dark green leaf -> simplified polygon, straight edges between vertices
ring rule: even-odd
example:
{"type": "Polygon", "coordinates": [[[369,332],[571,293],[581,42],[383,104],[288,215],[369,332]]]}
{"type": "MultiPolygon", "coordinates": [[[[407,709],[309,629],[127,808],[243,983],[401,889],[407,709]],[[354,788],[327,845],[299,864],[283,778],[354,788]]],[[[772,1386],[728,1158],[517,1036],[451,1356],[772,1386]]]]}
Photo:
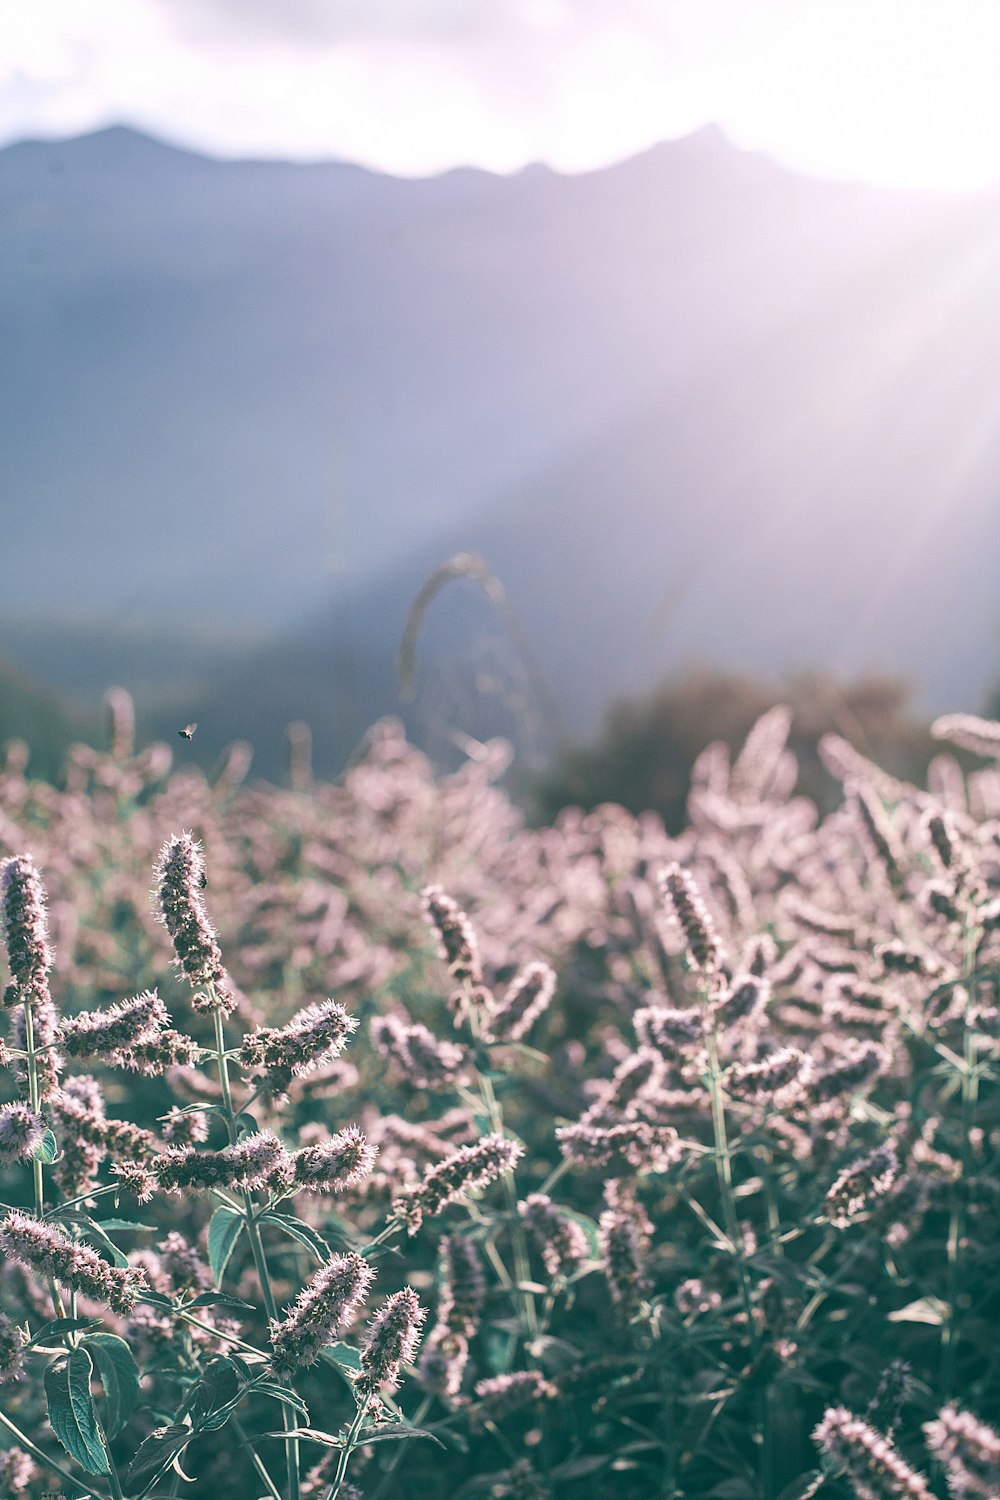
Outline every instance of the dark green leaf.
{"type": "Polygon", "coordinates": [[[139,1294],[139,1300],[153,1306],[170,1311],[175,1311],[175,1304],[166,1296],[146,1290],[139,1294]]]}
{"type": "Polygon", "coordinates": [[[51,1427],[64,1448],[89,1474],[107,1474],[110,1469],[109,1456],[98,1423],[90,1385],[93,1369],[91,1357],[85,1349],[79,1348],[49,1366],[44,1379],[48,1405],[48,1416],[51,1427]]]}
{"type": "Polygon", "coordinates": [[[227,1265],[245,1224],[244,1216],[222,1205],[215,1211],[209,1225],[208,1236],[208,1250],[210,1266],[216,1285],[220,1285],[227,1265]]]}
{"type": "Polygon", "coordinates": [[[124,1340],[113,1334],[101,1332],[85,1336],[82,1342],[92,1355],[104,1390],[107,1404],[106,1430],[109,1436],[115,1436],[126,1424],[138,1400],[140,1385],[139,1372],[129,1347],[124,1340]]]}
{"type": "Polygon", "coordinates": [[[272,1224],[280,1228],[289,1236],[303,1245],[313,1253],[322,1265],[330,1261],[332,1253],[331,1248],[319,1233],[311,1226],[292,1216],[272,1212],[262,1216],[261,1222],[272,1224]]]}
{"type": "Polygon", "coordinates": [[[193,1424],[200,1427],[203,1419],[235,1399],[240,1389],[240,1377],[232,1362],[225,1356],[217,1356],[208,1364],[190,1393],[190,1412],[193,1424]]]}
{"type": "Polygon", "coordinates": [[[256,1311],[254,1304],[250,1303],[225,1292],[209,1292],[198,1295],[192,1302],[185,1305],[187,1310],[213,1306],[222,1306],[233,1310],[250,1311],[256,1311]]]}
{"type": "Polygon", "coordinates": [[[108,1236],[100,1224],[88,1215],[78,1211],[60,1211],[54,1216],[79,1226],[86,1238],[91,1240],[107,1253],[113,1264],[120,1269],[128,1266],[127,1258],[108,1236]]]}
{"type": "Polygon", "coordinates": [[[50,1164],[55,1161],[59,1153],[58,1143],[54,1134],[51,1129],[46,1128],[32,1153],[33,1158],[45,1164],[50,1164]]]}
{"type": "Polygon", "coordinates": [[[101,1319],[77,1318],[60,1318],[46,1323],[32,1336],[27,1347],[46,1343],[50,1338],[57,1338],[66,1332],[100,1327],[101,1319]]]}
{"type": "Polygon", "coordinates": [[[320,1352],[320,1357],[326,1362],[337,1366],[343,1369],[360,1370],[360,1355],[358,1350],[342,1342],[338,1342],[326,1346],[320,1352]]]}
{"type": "Polygon", "coordinates": [[[404,1422],[379,1424],[363,1430],[359,1440],[362,1445],[372,1442],[418,1438],[428,1438],[441,1447],[445,1446],[436,1434],[426,1429],[412,1426],[404,1422]]]}
{"type": "Polygon", "coordinates": [[[309,1416],[308,1409],[300,1397],[291,1389],[269,1381],[264,1381],[255,1385],[253,1394],[267,1396],[278,1401],[294,1410],[307,1421],[309,1416]]]}
{"type": "Polygon", "coordinates": [[[173,1457],[179,1454],[196,1435],[193,1429],[182,1425],[173,1424],[154,1430],[141,1444],[124,1475],[124,1484],[127,1489],[138,1488],[155,1474],[173,1457]]]}
{"type": "Polygon", "coordinates": [[[129,1230],[136,1231],[152,1231],[157,1226],[121,1218],[109,1218],[98,1221],[103,1230],[125,1231],[129,1230]]]}
{"type": "Polygon", "coordinates": [[[795,1479],[780,1491],[777,1500],[810,1500],[817,1492],[823,1483],[824,1477],[821,1471],[813,1469],[795,1479]]]}

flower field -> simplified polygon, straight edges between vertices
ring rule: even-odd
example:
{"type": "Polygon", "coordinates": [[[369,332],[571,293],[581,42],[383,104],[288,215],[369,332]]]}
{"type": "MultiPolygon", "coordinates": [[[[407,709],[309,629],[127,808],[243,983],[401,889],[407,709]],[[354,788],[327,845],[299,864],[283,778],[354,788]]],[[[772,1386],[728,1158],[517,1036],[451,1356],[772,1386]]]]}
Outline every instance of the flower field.
{"type": "Polygon", "coordinates": [[[86,1497],[254,1496],[428,1500],[767,1500],[1000,1495],[998,1048],[1000,1040],[1000,726],[960,715],[940,721],[926,789],[896,781],[835,735],[820,750],[843,799],[826,818],[799,795],[785,709],[765,713],[736,757],[711,745],[696,764],[685,832],[670,839],[657,818],[606,806],[533,830],[498,786],[508,752],[496,742],[446,780],[386,721],[338,784],[314,784],[300,764],[288,790],[246,782],[248,756],[236,745],[213,778],[172,766],[165,746],[134,752],[127,699],[116,695],[111,750],[73,749],[59,788],[30,779],[24,748],[14,744],[0,775],[0,986],[0,1495],[86,1497]]]}

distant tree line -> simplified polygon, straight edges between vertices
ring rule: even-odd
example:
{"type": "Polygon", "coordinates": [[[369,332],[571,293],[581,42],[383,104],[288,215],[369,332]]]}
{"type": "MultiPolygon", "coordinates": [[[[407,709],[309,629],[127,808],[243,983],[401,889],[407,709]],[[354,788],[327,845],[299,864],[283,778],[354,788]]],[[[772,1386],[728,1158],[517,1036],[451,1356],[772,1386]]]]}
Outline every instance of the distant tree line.
{"type": "Polygon", "coordinates": [[[735,752],[760,714],[777,702],[787,703],[795,712],[789,743],[800,763],[798,790],[826,810],[836,800],[839,790],[820,763],[816,747],[824,734],[834,732],[849,740],[860,752],[902,779],[922,783],[928,763],[943,747],[929,736],[929,723],[912,709],[912,689],[898,678],[872,674],[847,684],[823,673],[802,673],[776,688],[749,676],[698,669],[663,684],[646,698],[621,700],[611,709],[595,742],[563,752],[553,769],[538,779],[528,795],[534,819],[549,822],[562,807],[575,804],[587,808],[614,801],[634,812],[650,809],[658,812],[671,832],[681,831],[692,766],[697,756],[711,741],[723,741],[735,752]]]}

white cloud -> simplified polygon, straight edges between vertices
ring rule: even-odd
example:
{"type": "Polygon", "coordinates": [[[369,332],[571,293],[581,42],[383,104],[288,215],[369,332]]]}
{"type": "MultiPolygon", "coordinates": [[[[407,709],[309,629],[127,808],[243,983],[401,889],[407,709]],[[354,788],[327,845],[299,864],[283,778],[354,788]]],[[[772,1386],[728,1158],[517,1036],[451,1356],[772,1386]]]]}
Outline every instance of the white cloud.
{"type": "Polygon", "coordinates": [[[1000,9],[993,0],[487,0],[87,0],[38,0],[31,5],[0,5],[0,139],[70,133],[121,120],[218,153],[347,158],[401,173],[419,174],[469,162],[504,171],[540,158],[569,171],[603,164],[715,118],[742,143],[774,152],[807,169],[900,182],[976,183],[1000,177],[1000,107],[995,81],[1000,48],[1000,9]]]}

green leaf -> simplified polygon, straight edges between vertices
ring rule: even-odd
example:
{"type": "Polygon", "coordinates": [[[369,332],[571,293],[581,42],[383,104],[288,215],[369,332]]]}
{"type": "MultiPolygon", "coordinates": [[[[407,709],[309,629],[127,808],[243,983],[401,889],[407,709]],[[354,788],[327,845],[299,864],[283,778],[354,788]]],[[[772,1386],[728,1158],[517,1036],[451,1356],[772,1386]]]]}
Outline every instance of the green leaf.
{"type": "Polygon", "coordinates": [[[200,1294],[189,1303],[185,1304],[185,1310],[216,1306],[220,1306],[237,1311],[256,1311],[255,1305],[228,1293],[222,1292],[209,1292],[200,1294]]]}
{"type": "Polygon", "coordinates": [[[46,1164],[54,1162],[59,1154],[59,1147],[55,1136],[51,1129],[46,1128],[31,1154],[34,1159],[46,1164]]]}
{"type": "Polygon", "coordinates": [[[423,1428],[412,1426],[404,1422],[380,1424],[364,1429],[360,1436],[360,1445],[375,1442],[419,1438],[427,1438],[443,1448],[445,1445],[435,1433],[423,1428]]]}
{"type": "Polygon", "coordinates": [[[245,1217],[222,1205],[215,1211],[209,1225],[208,1234],[208,1251],[210,1264],[216,1285],[220,1284],[226,1268],[245,1224],[245,1217]]]}
{"type": "Polygon", "coordinates": [[[57,1211],[54,1217],[79,1226],[84,1236],[92,1241],[105,1251],[115,1266],[120,1268],[128,1267],[128,1259],[109,1237],[99,1223],[86,1214],[75,1210],[57,1211]]]}
{"type": "Polygon", "coordinates": [[[330,1364],[334,1364],[340,1368],[355,1371],[360,1369],[360,1354],[358,1350],[342,1342],[336,1342],[325,1346],[320,1352],[320,1357],[330,1364]]]}
{"type": "Polygon", "coordinates": [[[332,1254],[331,1247],[313,1227],[293,1216],[271,1212],[262,1216],[261,1222],[273,1224],[312,1252],[321,1264],[329,1263],[332,1254]]]}
{"type": "Polygon", "coordinates": [[[590,1257],[595,1260],[601,1260],[601,1254],[598,1227],[595,1221],[588,1216],[560,1205],[555,1205],[560,1216],[576,1223],[582,1230],[588,1243],[590,1257]]]}
{"type": "Polygon", "coordinates": [[[203,1420],[235,1399],[239,1392],[241,1384],[239,1374],[230,1360],[225,1356],[216,1356],[205,1368],[189,1396],[191,1417],[194,1426],[203,1426],[203,1420]]]}
{"type": "Polygon", "coordinates": [[[124,1487],[129,1490],[137,1488],[154,1475],[173,1457],[177,1456],[196,1435],[194,1429],[178,1424],[173,1424],[154,1430],[141,1444],[123,1476],[124,1487]]]}
{"type": "Polygon", "coordinates": [[[99,1427],[90,1385],[93,1369],[91,1357],[86,1349],[78,1348],[70,1353],[67,1358],[50,1364],[44,1378],[48,1407],[48,1418],[55,1435],[66,1450],[89,1474],[106,1474],[110,1472],[110,1459],[99,1427]]]}
{"type": "Polygon", "coordinates": [[[138,1295],[138,1300],[158,1308],[173,1312],[176,1310],[174,1302],[169,1298],[164,1295],[145,1290],[138,1295]]]}
{"type": "Polygon", "coordinates": [[[102,1229],[106,1231],[112,1230],[117,1231],[152,1231],[157,1226],[121,1218],[110,1218],[97,1221],[102,1229]]]}
{"type": "Polygon", "coordinates": [[[309,1415],[308,1408],[297,1393],[290,1388],[268,1381],[262,1381],[255,1385],[253,1394],[268,1396],[291,1408],[308,1421],[309,1415]]]}
{"type": "Polygon", "coordinates": [[[60,1318],[45,1323],[31,1338],[26,1348],[45,1343],[51,1338],[61,1336],[64,1332],[77,1331],[100,1327],[102,1319],[78,1318],[60,1318]]]}
{"type": "Polygon", "coordinates": [[[902,1322],[923,1323],[939,1326],[947,1322],[950,1316],[950,1305],[935,1296],[928,1296],[912,1302],[888,1314],[887,1319],[892,1322],[902,1322]]]}
{"type": "Polygon", "coordinates": [[[126,1424],[137,1403],[140,1389],[140,1378],[138,1369],[128,1344],[117,1335],[101,1332],[84,1336],[82,1343],[92,1354],[105,1394],[107,1406],[106,1432],[113,1438],[126,1424]]]}

